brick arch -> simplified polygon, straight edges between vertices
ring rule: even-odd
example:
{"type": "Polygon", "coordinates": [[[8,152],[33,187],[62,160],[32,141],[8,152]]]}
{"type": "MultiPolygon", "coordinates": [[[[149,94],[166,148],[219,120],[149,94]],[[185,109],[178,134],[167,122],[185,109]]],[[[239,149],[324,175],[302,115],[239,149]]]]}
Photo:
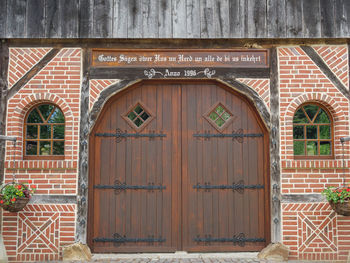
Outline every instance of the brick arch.
{"type": "Polygon", "coordinates": [[[310,102],[316,102],[324,106],[331,114],[334,121],[334,123],[341,120],[345,115],[343,111],[337,102],[330,96],[325,93],[307,93],[298,96],[291,101],[286,109],[284,116],[284,120],[286,125],[288,125],[292,123],[294,115],[298,107],[305,103],[310,102]]]}
{"type": "MultiPolygon", "coordinates": [[[[65,124],[66,130],[73,130],[73,116],[72,111],[68,104],[64,100],[58,96],[54,94],[46,93],[35,94],[29,95],[25,97],[21,100],[13,111],[13,112],[9,117],[11,123],[8,128],[8,136],[14,136],[18,138],[17,142],[17,146],[21,149],[21,156],[23,152],[23,147],[22,143],[24,122],[27,112],[34,106],[40,103],[45,103],[45,102],[49,103],[54,104],[59,107],[64,115],[65,119],[65,124]]],[[[73,144],[70,141],[69,144],[73,144]]],[[[15,154],[18,156],[19,153],[15,154]]]]}
{"type": "MultiPolygon", "coordinates": [[[[296,111],[302,104],[316,102],[320,104],[326,108],[329,112],[333,120],[334,152],[336,158],[342,155],[340,148],[335,147],[340,144],[340,137],[344,136],[344,133],[342,131],[344,128],[343,122],[348,118],[344,111],[342,109],[340,105],[330,96],[325,93],[306,93],[308,94],[303,94],[293,99],[288,105],[284,114],[282,112],[282,121],[281,126],[283,127],[282,134],[284,134],[285,141],[281,142],[281,147],[285,149],[288,147],[292,147],[293,143],[293,118],[296,111]]],[[[294,154],[286,154],[287,158],[293,158],[294,154]]]]}

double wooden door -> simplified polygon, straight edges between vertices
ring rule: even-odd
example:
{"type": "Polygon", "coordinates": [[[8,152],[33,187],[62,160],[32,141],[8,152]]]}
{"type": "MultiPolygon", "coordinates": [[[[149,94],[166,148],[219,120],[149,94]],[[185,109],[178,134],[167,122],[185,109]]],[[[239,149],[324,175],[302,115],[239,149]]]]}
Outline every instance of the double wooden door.
{"type": "Polygon", "coordinates": [[[90,136],[90,151],[89,227],[88,242],[94,252],[155,252],[190,251],[257,251],[264,247],[269,240],[268,153],[268,144],[267,133],[254,109],[244,97],[215,82],[198,82],[144,82],[133,87],[110,99],[104,108],[90,136]]]}

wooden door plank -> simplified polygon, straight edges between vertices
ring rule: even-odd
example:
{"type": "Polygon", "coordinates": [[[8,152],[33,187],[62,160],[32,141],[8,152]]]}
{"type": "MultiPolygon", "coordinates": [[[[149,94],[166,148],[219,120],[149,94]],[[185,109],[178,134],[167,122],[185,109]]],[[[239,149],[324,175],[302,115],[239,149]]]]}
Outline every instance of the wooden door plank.
{"type": "Polygon", "coordinates": [[[1,0],[0,4],[1,4],[3,14],[0,16],[0,36],[3,37],[7,35],[6,32],[7,24],[7,20],[8,4],[7,2],[11,0],[1,0]]]}
{"type": "Polygon", "coordinates": [[[321,36],[323,37],[327,37],[332,38],[330,37],[335,37],[336,33],[334,29],[335,27],[335,20],[334,5],[334,1],[324,0],[320,0],[320,9],[321,17],[324,19],[321,19],[321,36]]]}
{"type": "Polygon", "coordinates": [[[285,0],[268,0],[267,3],[267,18],[266,16],[267,22],[267,37],[271,38],[275,37],[279,37],[282,38],[286,37],[286,7],[285,0]]]}
{"type": "Polygon", "coordinates": [[[321,19],[319,19],[321,16],[320,4],[320,0],[308,0],[306,1],[302,1],[303,15],[303,35],[307,37],[314,38],[320,38],[321,36],[321,19]]]}
{"type": "Polygon", "coordinates": [[[287,23],[287,37],[296,38],[298,37],[302,37],[303,28],[302,27],[302,20],[303,22],[302,13],[302,1],[296,0],[286,0],[286,10],[289,10],[286,17],[287,23]]]}
{"type": "Polygon", "coordinates": [[[122,0],[113,0],[113,15],[112,30],[112,34],[114,38],[127,38],[128,36],[128,5],[122,0]]]}
{"type": "Polygon", "coordinates": [[[26,14],[27,0],[12,0],[8,3],[7,8],[7,19],[6,30],[7,38],[20,38],[26,35],[27,28],[26,19],[26,14]]]}
{"type": "Polygon", "coordinates": [[[92,36],[92,20],[93,18],[91,14],[92,14],[93,6],[93,0],[87,0],[83,1],[80,1],[79,4],[79,11],[78,9],[79,15],[79,32],[78,36],[81,38],[88,38],[91,34],[92,36]]]}
{"type": "Polygon", "coordinates": [[[128,38],[141,38],[142,36],[142,22],[143,24],[142,18],[141,11],[142,13],[142,8],[141,1],[135,0],[132,0],[128,1],[129,8],[128,15],[128,38]]]}
{"type": "Polygon", "coordinates": [[[248,6],[247,10],[246,17],[248,21],[248,36],[251,37],[262,38],[266,37],[266,30],[267,26],[266,19],[267,21],[266,12],[266,1],[262,1],[248,0],[247,2],[248,6]]]}
{"type": "Polygon", "coordinates": [[[186,3],[186,24],[187,28],[186,30],[187,38],[200,38],[200,29],[201,25],[200,20],[200,0],[187,0],[186,3]]]}
{"type": "Polygon", "coordinates": [[[76,38],[79,32],[79,20],[78,22],[79,16],[78,17],[79,11],[79,1],[63,0],[59,0],[60,6],[60,14],[59,18],[61,31],[61,37],[64,38],[76,38]]]}
{"type": "Polygon", "coordinates": [[[44,6],[45,0],[31,0],[29,4],[27,6],[27,19],[26,23],[31,26],[27,26],[27,30],[26,35],[29,38],[41,38],[45,37],[45,25],[44,6]]]}
{"type": "Polygon", "coordinates": [[[186,0],[173,0],[172,2],[171,0],[172,6],[172,16],[173,38],[186,38],[186,31],[187,27],[186,24],[187,19],[186,14],[186,0]]]}
{"type": "Polygon", "coordinates": [[[142,32],[144,37],[151,38],[157,38],[159,37],[158,24],[158,11],[159,9],[158,0],[142,0],[142,22],[143,20],[142,27],[142,32]]]}
{"type": "Polygon", "coordinates": [[[172,15],[171,2],[167,0],[159,0],[158,3],[158,11],[159,9],[158,18],[158,26],[159,38],[171,38],[173,34],[172,33],[172,15]]]}
{"type": "Polygon", "coordinates": [[[112,37],[112,24],[113,18],[112,14],[113,10],[113,5],[112,7],[113,2],[109,0],[101,0],[95,1],[97,0],[94,1],[93,18],[93,24],[92,37],[101,38],[105,38],[112,37]]]}
{"type": "Polygon", "coordinates": [[[61,12],[60,8],[59,1],[53,0],[45,0],[45,37],[50,38],[52,38],[59,37],[61,33],[61,28],[59,23],[60,19],[60,12],[61,12]]]}

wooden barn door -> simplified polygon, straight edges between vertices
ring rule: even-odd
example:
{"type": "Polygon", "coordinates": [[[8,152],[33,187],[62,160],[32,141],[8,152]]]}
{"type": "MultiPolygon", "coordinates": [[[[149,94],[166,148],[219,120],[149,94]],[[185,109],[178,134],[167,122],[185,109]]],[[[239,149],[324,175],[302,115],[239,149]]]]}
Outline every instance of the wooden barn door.
{"type": "Polygon", "coordinates": [[[169,252],[182,250],[189,251],[257,251],[264,247],[268,241],[269,230],[268,201],[268,146],[267,135],[254,110],[243,97],[214,82],[161,83],[155,82],[145,82],[111,99],[105,107],[90,137],[89,243],[94,252],[169,252]]]}
{"type": "Polygon", "coordinates": [[[183,251],[258,251],[265,247],[268,240],[269,231],[268,210],[268,184],[267,180],[268,168],[268,147],[266,131],[263,130],[253,109],[243,97],[215,84],[207,84],[205,85],[188,85],[182,89],[182,192],[183,226],[182,233],[183,251]]]}
{"type": "Polygon", "coordinates": [[[175,85],[170,86],[154,85],[142,85],[129,90],[106,105],[99,122],[91,135],[90,161],[95,165],[91,168],[93,185],[89,201],[93,203],[89,210],[92,224],[90,228],[90,245],[94,252],[169,252],[178,250],[180,245],[181,229],[180,219],[181,213],[181,193],[179,189],[181,184],[181,162],[180,155],[181,143],[180,130],[181,126],[180,87],[175,85]]]}

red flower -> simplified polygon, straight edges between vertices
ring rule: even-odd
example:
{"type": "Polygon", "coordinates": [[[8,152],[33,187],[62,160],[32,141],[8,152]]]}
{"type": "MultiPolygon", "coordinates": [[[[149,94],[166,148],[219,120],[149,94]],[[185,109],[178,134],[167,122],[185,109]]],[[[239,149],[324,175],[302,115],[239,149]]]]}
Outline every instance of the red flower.
{"type": "Polygon", "coordinates": [[[17,185],[16,187],[17,189],[21,189],[23,187],[21,185],[17,185]]]}
{"type": "Polygon", "coordinates": [[[347,188],[346,191],[349,192],[350,192],[350,188],[347,188]]]}
{"type": "Polygon", "coordinates": [[[11,201],[14,202],[16,201],[16,198],[12,198],[11,201]]]}
{"type": "Polygon", "coordinates": [[[0,200],[0,203],[3,204],[5,202],[2,200],[0,200]]]}
{"type": "Polygon", "coordinates": [[[32,180],[30,180],[29,179],[28,184],[31,184],[32,182],[32,180]]]}
{"type": "Polygon", "coordinates": [[[31,188],[36,188],[36,186],[35,185],[31,185],[31,188]]]}

